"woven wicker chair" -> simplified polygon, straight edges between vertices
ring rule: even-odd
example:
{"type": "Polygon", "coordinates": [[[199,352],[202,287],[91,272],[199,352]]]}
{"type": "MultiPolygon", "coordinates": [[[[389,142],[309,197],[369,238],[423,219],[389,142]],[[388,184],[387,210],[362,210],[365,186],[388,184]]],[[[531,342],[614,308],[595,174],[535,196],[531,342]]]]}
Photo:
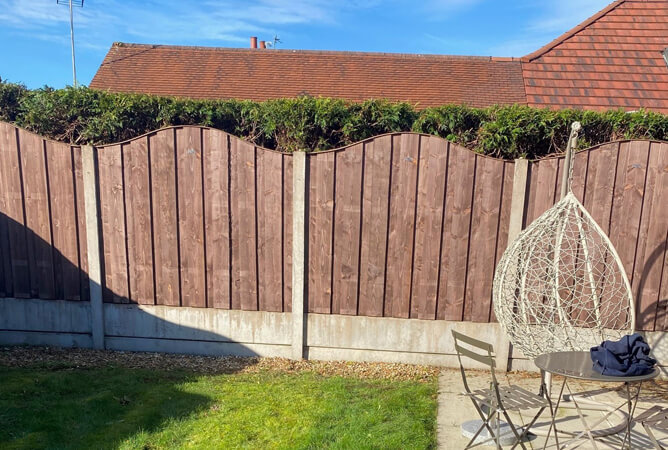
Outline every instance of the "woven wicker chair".
{"type": "Polygon", "coordinates": [[[489,344],[464,335],[453,330],[452,333],[459,362],[463,382],[465,390],[464,394],[470,398],[482,420],[482,424],[465,448],[470,448],[492,440],[496,443],[497,449],[501,449],[500,439],[500,415],[504,417],[515,437],[515,441],[511,448],[515,448],[518,444],[524,449],[527,449],[523,442],[531,427],[549,404],[546,399],[530,392],[518,386],[500,386],[495,375],[495,363],[493,346],[489,344]],[[462,357],[472,359],[490,368],[491,377],[490,389],[472,390],[469,386],[462,362],[462,357]],[[511,420],[508,411],[523,411],[536,408],[540,409],[530,422],[520,433],[511,420]],[[476,439],[484,429],[487,429],[491,438],[480,443],[476,443],[476,439]]]}

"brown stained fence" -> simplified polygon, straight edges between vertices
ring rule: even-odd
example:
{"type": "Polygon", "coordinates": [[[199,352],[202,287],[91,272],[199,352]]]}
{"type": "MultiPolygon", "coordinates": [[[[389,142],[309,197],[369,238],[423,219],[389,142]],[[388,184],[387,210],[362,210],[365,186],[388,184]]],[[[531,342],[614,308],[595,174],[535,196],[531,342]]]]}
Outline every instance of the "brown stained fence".
{"type": "Polygon", "coordinates": [[[480,155],[436,137],[408,133],[382,136],[335,151],[315,153],[308,155],[309,184],[308,225],[308,312],[407,318],[490,321],[493,268],[506,246],[508,231],[514,163],[480,155]]]}
{"type": "MultiPolygon", "coordinates": [[[[494,268],[507,244],[511,214],[521,214],[525,227],[558,200],[563,170],[563,158],[549,158],[529,163],[527,184],[515,183],[516,163],[480,155],[436,137],[409,133],[383,135],[337,150],[307,154],[306,201],[307,236],[306,275],[306,311],[312,313],[485,322],[494,321],[491,293],[494,268]],[[512,199],[525,197],[523,208],[511,212],[512,199]]],[[[291,311],[293,156],[261,148],[223,132],[205,127],[175,127],[157,131],[127,142],[96,148],[103,298],[106,302],[269,311],[291,311]]],[[[0,297],[88,300],[86,233],[83,207],[82,148],[50,141],[0,122],[0,297]]],[[[620,141],[594,147],[576,154],[572,188],[615,245],[627,271],[637,304],[638,330],[668,330],[668,142],[620,141]]]]}
{"type": "Polygon", "coordinates": [[[84,300],[89,298],[88,287],[85,222],[83,211],[83,197],[81,159],[80,147],[50,141],[0,121],[0,297],[84,300]]]}
{"type": "MultiPolygon", "coordinates": [[[[649,141],[621,141],[600,145],[578,153],[575,157],[573,179],[573,191],[604,231],[608,234],[620,257],[627,273],[636,303],[637,329],[646,330],[668,330],[668,254],[666,250],[668,239],[668,143],[649,141]]],[[[559,196],[563,166],[563,158],[551,158],[531,163],[530,168],[525,224],[529,223],[552,205],[559,196]]]]}
{"type": "Polygon", "coordinates": [[[104,298],[105,302],[270,311],[291,311],[291,229],[292,161],[289,155],[257,147],[219,130],[196,127],[177,127],[158,131],[127,142],[98,148],[99,196],[103,260],[104,298]]]}

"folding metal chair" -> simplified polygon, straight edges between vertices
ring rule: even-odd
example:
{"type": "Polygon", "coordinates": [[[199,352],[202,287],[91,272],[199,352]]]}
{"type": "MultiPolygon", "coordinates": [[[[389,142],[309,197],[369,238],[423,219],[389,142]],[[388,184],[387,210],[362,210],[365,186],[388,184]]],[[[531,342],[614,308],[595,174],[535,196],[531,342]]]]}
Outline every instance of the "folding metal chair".
{"type": "Polygon", "coordinates": [[[501,449],[500,438],[500,417],[502,414],[516,440],[511,448],[515,448],[518,444],[524,449],[527,449],[523,442],[530,428],[549,405],[547,400],[518,386],[499,386],[495,373],[495,363],[493,345],[485,343],[452,330],[454,340],[465,390],[464,394],[470,398],[482,420],[482,424],[464,449],[468,449],[483,444],[475,442],[483,429],[487,429],[492,440],[496,443],[497,449],[501,449]],[[490,389],[471,390],[467,381],[466,373],[462,363],[462,357],[470,358],[490,368],[491,376],[490,389]],[[511,419],[507,411],[523,411],[538,408],[538,412],[520,434],[511,419]],[[491,422],[496,418],[496,426],[491,422]],[[465,348],[462,344],[466,345],[471,348],[465,348]]]}
{"type": "Polygon", "coordinates": [[[664,447],[658,442],[651,429],[653,428],[664,431],[668,431],[668,407],[662,407],[659,405],[655,405],[636,418],[635,421],[642,424],[657,450],[664,450],[664,447]]]}

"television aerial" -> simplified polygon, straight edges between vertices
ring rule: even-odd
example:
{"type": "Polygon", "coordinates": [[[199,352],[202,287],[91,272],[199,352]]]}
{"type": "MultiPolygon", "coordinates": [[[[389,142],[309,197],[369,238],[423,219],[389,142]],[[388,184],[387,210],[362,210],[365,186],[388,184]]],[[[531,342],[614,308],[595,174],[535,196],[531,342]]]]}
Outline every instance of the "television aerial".
{"type": "Polygon", "coordinates": [[[73,15],[73,8],[78,7],[82,8],[84,4],[84,0],[56,0],[58,5],[65,5],[69,7],[70,19],[71,50],[72,60],[73,81],[73,85],[76,89],[77,85],[76,73],[75,52],[74,38],[73,15]]]}

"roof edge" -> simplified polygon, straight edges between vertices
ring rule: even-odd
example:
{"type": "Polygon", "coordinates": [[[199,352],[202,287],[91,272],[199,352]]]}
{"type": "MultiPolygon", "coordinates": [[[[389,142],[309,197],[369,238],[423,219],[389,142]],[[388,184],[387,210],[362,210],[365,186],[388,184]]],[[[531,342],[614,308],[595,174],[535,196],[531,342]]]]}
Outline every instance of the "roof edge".
{"type": "Polygon", "coordinates": [[[521,57],[482,56],[478,55],[461,55],[406,53],[382,52],[370,52],[356,51],[334,50],[282,49],[258,49],[242,47],[227,47],[197,46],[177,45],[113,42],[110,49],[117,48],[162,49],[191,50],[214,51],[219,51],[247,53],[261,53],[263,52],[297,54],[344,55],[361,55],[390,56],[404,58],[431,58],[454,59],[462,59],[486,61],[501,62],[521,62],[521,57]]]}
{"type": "Polygon", "coordinates": [[[539,49],[531,53],[520,58],[521,62],[530,62],[538,58],[554,48],[555,47],[592,24],[622,4],[629,0],[617,0],[573,28],[567,31],[555,39],[539,49]]]}

